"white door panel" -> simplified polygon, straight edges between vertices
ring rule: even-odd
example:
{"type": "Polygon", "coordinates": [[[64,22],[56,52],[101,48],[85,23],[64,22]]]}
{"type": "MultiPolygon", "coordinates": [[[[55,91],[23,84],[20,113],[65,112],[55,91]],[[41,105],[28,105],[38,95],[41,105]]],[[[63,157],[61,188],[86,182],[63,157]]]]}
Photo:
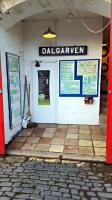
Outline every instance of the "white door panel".
{"type": "MultiPolygon", "coordinates": [[[[56,123],[56,97],[55,93],[56,89],[56,83],[55,79],[56,73],[55,74],[56,68],[56,67],[54,63],[47,63],[45,64],[41,64],[41,67],[36,68],[35,66],[33,69],[33,75],[32,73],[33,79],[32,77],[33,83],[33,103],[33,108],[32,119],[34,122],[41,123],[56,123]],[[50,100],[50,104],[48,105],[38,105],[41,103],[38,101],[39,93],[39,86],[38,73],[44,74],[46,70],[49,70],[49,84],[50,100]],[[44,73],[41,73],[42,72],[44,73]]],[[[42,98],[47,98],[42,95],[41,94],[42,98]]]]}

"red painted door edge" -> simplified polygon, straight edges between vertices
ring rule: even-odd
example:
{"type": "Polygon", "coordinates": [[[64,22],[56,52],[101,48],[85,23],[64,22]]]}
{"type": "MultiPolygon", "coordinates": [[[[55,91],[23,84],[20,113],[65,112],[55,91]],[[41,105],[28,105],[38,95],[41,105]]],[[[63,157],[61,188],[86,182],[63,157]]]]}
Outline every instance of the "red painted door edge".
{"type": "MultiPolygon", "coordinates": [[[[4,155],[5,153],[5,146],[4,131],[4,117],[3,102],[3,95],[4,94],[0,93],[0,155],[4,155]]],[[[2,78],[1,67],[1,63],[0,65],[0,90],[2,90],[2,78]]]]}
{"type": "Polygon", "coordinates": [[[109,60],[109,66],[108,81],[108,96],[107,111],[107,123],[106,138],[106,161],[108,164],[112,164],[112,0],[111,1],[111,17],[110,32],[110,45],[109,60]]]}

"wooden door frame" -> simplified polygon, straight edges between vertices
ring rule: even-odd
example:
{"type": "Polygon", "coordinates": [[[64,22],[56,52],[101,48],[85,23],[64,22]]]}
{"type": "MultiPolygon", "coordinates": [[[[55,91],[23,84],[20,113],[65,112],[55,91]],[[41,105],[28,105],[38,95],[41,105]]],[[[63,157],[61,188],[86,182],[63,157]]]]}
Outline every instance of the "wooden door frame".
{"type": "MultiPolygon", "coordinates": [[[[1,96],[0,100],[1,99],[0,105],[1,103],[0,117],[0,155],[4,155],[5,153],[5,138],[4,133],[5,135],[4,130],[4,117],[3,102],[3,94],[2,93],[0,94],[1,96]]],[[[2,91],[2,73],[1,64],[1,60],[0,62],[0,88],[2,91]]]]}
{"type": "Polygon", "coordinates": [[[109,59],[109,65],[108,80],[108,96],[107,111],[107,123],[106,138],[106,162],[110,164],[112,164],[112,0],[111,1],[111,7],[110,5],[111,11],[111,17],[110,32],[110,44],[109,59]]]}

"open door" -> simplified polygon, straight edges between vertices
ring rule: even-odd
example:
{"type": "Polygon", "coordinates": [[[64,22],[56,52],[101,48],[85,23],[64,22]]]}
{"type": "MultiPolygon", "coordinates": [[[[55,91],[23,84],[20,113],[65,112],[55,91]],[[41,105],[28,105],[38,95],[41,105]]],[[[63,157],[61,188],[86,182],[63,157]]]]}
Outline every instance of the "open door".
{"type": "Polygon", "coordinates": [[[3,106],[3,98],[2,85],[2,81],[1,66],[1,61],[0,64],[0,155],[4,155],[5,153],[5,148],[4,133],[4,121],[3,106]]]}

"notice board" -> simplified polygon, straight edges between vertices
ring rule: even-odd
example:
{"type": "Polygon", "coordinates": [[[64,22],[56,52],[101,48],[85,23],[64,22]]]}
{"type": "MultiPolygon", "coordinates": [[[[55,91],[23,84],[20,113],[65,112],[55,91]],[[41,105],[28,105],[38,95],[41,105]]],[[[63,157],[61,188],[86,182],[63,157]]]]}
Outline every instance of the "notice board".
{"type": "Polygon", "coordinates": [[[15,127],[19,124],[21,124],[21,103],[20,86],[20,66],[19,57],[16,55],[10,53],[6,53],[6,59],[7,73],[7,77],[8,93],[9,109],[9,121],[10,129],[14,128],[15,127]]]}
{"type": "Polygon", "coordinates": [[[100,63],[99,59],[85,59],[83,60],[60,60],[59,65],[59,96],[66,97],[66,96],[71,97],[76,96],[74,97],[79,97],[92,96],[96,97],[98,96],[99,82],[99,63],[100,63]]]}

